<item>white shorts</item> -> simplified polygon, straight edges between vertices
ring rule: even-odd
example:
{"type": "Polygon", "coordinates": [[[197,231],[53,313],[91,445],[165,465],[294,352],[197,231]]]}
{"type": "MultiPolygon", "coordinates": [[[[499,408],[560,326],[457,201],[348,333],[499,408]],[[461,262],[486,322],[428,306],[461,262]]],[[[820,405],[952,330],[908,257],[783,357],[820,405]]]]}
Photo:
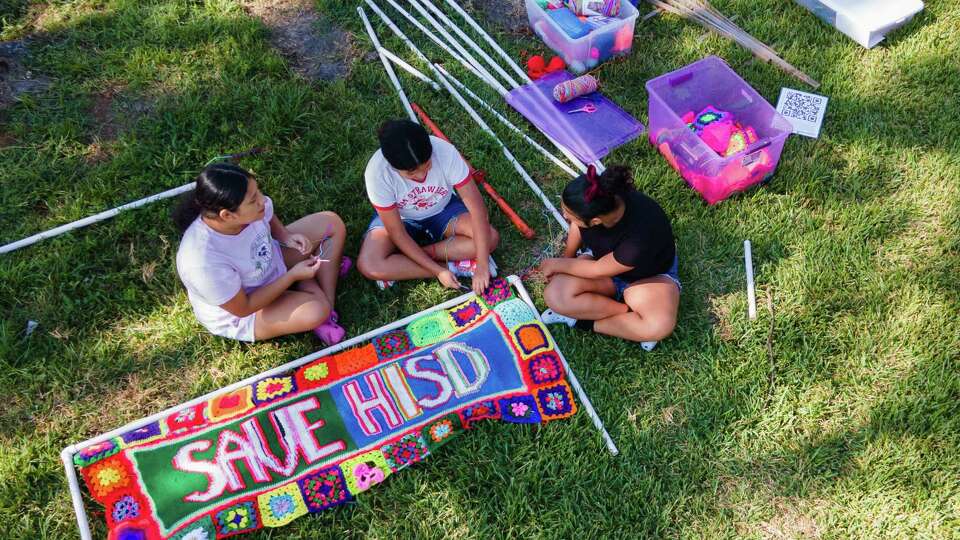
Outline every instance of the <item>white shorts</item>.
{"type": "Polygon", "coordinates": [[[254,327],[255,325],[256,313],[242,317],[230,317],[229,320],[223,319],[219,325],[210,325],[206,327],[212,334],[231,339],[248,342],[255,342],[255,336],[254,327]]]}

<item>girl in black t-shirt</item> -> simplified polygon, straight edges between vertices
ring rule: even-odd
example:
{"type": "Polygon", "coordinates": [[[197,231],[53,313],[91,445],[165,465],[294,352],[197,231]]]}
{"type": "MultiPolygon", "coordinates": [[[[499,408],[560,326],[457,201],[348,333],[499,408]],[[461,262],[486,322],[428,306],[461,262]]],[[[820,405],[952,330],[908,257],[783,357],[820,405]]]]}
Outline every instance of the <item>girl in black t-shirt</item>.
{"type": "Polygon", "coordinates": [[[549,282],[543,293],[549,309],[542,314],[544,323],[559,323],[639,342],[647,351],[672,333],[676,322],[681,286],[677,272],[678,261],[670,222],[661,207],[652,199],[634,189],[631,171],[625,166],[612,166],[599,176],[591,165],[586,173],[567,185],[562,196],[562,213],[571,224],[563,257],[547,259],[539,267],[549,282]],[[582,245],[588,253],[574,259],[582,245]]]}

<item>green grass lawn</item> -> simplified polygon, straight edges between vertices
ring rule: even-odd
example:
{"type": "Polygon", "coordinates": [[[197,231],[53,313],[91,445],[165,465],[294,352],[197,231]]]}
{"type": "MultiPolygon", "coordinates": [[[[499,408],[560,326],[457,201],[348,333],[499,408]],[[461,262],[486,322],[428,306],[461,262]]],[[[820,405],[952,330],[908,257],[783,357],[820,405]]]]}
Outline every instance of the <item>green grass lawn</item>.
{"type": "MultiPolygon", "coordinates": [[[[650,354],[629,343],[563,329],[554,333],[622,451],[611,458],[585,414],[538,429],[489,422],[360,498],[361,502],[249,538],[602,538],[960,538],[960,173],[960,4],[938,0],[877,48],[867,51],[790,1],[723,0],[716,5],[790,62],[819,79],[830,103],[820,139],[790,137],[772,183],[708,208],[643,139],[618,148],[604,162],[632,165],[640,188],[660,201],[674,222],[684,288],[676,333],[650,354]],[[747,319],[742,240],[753,240],[760,317],[747,319]]],[[[354,35],[350,74],[340,81],[311,83],[296,75],[271,47],[267,28],[231,0],[0,0],[0,40],[32,36],[28,68],[53,80],[50,90],[27,96],[0,115],[0,242],[4,243],[187,182],[213,155],[267,145],[271,152],[246,161],[286,221],[323,208],[337,211],[349,226],[348,252],[355,255],[370,213],[360,182],[380,121],[404,114],[377,59],[349,0],[319,0],[318,10],[354,35]]],[[[312,335],[245,345],[207,335],[195,321],[173,265],[178,239],[165,201],[0,258],[0,538],[72,538],[77,535],[59,449],[290,360],[319,348],[312,335]],[[23,332],[28,319],[41,323],[29,339],[23,332]]],[[[808,89],[729,42],[675,17],[658,17],[637,25],[633,55],[599,70],[605,94],[646,123],[645,81],[711,54],[719,55],[766,98],[774,103],[782,86],[808,89]]],[[[491,205],[491,217],[504,236],[496,258],[507,273],[520,270],[559,232],[501,154],[452,100],[401,74],[404,87],[540,234],[537,242],[525,241],[491,205]]],[[[382,293],[354,272],[342,285],[340,313],[353,336],[451,298],[436,282],[410,283],[382,293]]],[[[557,195],[567,178],[515,136],[497,128],[509,146],[550,195],[557,195]]],[[[498,36],[510,53],[546,51],[534,36],[498,36]]],[[[402,43],[376,24],[386,46],[413,63],[402,43]]],[[[413,27],[402,25],[430,55],[443,58],[413,27]]],[[[507,107],[485,88],[483,94],[503,112],[507,107]]],[[[528,283],[540,306],[542,283],[528,283]]],[[[477,91],[481,83],[454,69],[477,91]]]]}

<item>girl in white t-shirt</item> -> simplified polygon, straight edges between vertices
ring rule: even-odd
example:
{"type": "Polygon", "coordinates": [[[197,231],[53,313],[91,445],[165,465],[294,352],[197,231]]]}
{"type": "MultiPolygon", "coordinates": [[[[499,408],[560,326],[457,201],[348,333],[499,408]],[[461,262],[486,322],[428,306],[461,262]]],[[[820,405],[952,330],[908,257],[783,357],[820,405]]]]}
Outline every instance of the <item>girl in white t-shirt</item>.
{"type": "Polygon", "coordinates": [[[484,202],[464,160],[450,143],[429,135],[423,127],[409,120],[393,120],[385,123],[378,132],[380,148],[369,161],[365,171],[366,192],[376,212],[370,224],[360,249],[357,267],[362,274],[384,288],[399,280],[435,277],[447,288],[460,288],[456,275],[473,276],[472,289],[478,293],[485,289],[496,270],[490,254],[499,241],[499,234],[490,224],[484,202]]]}
{"type": "Polygon", "coordinates": [[[244,341],[252,341],[311,330],[326,344],[342,341],[345,331],[337,323],[338,316],[334,309],[337,280],[349,270],[350,260],[342,255],[346,232],[342,220],[332,212],[314,213],[286,226],[274,214],[272,200],[261,193],[253,175],[240,167],[226,162],[207,166],[197,178],[195,189],[186,195],[174,215],[175,222],[184,233],[176,258],[178,273],[186,288],[197,319],[213,334],[244,341]]]}

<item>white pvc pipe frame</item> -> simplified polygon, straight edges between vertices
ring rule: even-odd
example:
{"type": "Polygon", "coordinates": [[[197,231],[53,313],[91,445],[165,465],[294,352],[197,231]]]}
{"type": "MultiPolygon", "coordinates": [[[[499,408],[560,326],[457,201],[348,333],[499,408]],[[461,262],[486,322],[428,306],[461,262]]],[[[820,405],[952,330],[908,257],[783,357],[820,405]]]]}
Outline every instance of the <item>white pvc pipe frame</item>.
{"type": "Polygon", "coordinates": [[[45,239],[51,238],[76,229],[111,218],[126,210],[133,209],[146,205],[155,201],[173,197],[195,188],[195,182],[191,182],[182,186],[149,196],[91,216],[39,233],[17,241],[0,246],[0,254],[4,254],[33,244],[45,239]]]}
{"type": "MultiPolygon", "coordinates": [[[[61,451],[61,460],[65,469],[72,500],[72,504],[77,518],[81,540],[92,540],[91,534],[76,469],[73,462],[74,455],[85,448],[162,419],[177,411],[202,403],[218,395],[235,390],[261,379],[282,373],[340,351],[393,329],[401,327],[426,314],[437,310],[450,308],[464,302],[475,295],[471,292],[457,297],[346,341],[300,358],[199,397],[185,403],[171,407],[147,418],[132,422],[122,427],[79,443],[68,446],[61,451]]],[[[619,451],[559,347],[554,347],[564,366],[567,378],[582,407],[600,433],[609,452],[614,456],[618,455],[619,451]]],[[[541,316],[519,277],[512,275],[506,279],[515,287],[522,300],[530,306],[539,321],[541,316]]]]}
{"type": "Polygon", "coordinates": [[[416,116],[405,93],[402,88],[390,62],[385,56],[381,49],[382,47],[362,7],[358,6],[357,11],[380,59],[389,78],[399,96],[404,107],[409,117],[412,121],[416,122],[416,116]]]}
{"type": "MultiPolygon", "coordinates": [[[[414,17],[394,0],[385,0],[395,9],[455,59],[459,61],[465,68],[493,88],[500,96],[505,97],[508,93],[504,87],[497,81],[491,79],[492,75],[485,71],[478,71],[472,63],[463,59],[451,50],[449,45],[427,29],[414,17]]],[[[587,168],[571,151],[534,124],[541,133],[581,172],[586,172],[587,168]]],[[[520,69],[485,31],[470,18],[469,23],[489,42],[494,43],[496,50],[507,59],[509,64],[516,69],[520,69]]],[[[400,32],[386,15],[380,11],[375,10],[395,33],[400,32]]],[[[452,45],[462,51],[463,47],[444,31],[445,37],[450,40],[452,45]]],[[[593,164],[600,173],[605,169],[601,161],[597,160],[593,164]]],[[[443,33],[442,27],[426,13],[427,19],[443,33]]],[[[413,0],[409,1],[422,15],[425,11],[413,0]]],[[[367,0],[367,4],[374,8],[374,4],[369,0],[367,0]]],[[[426,5],[431,0],[419,0],[426,5]]]]}
{"type": "Polygon", "coordinates": [[[747,285],[748,309],[748,313],[749,319],[754,320],[757,316],[755,288],[752,255],[752,248],[750,240],[744,240],[744,256],[747,285]]]}
{"type": "MultiPolygon", "coordinates": [[[[502,124],[522,137],[522,138],[565,172],[574,177],[579,175],[565,163],[551,153],[541,145],[531,138],[477,95],[448,71],[446,74],[450,81],[478,104],[496,117],[502,124]]],[[[392,52],[381,47],[381,52],[396,65],[418,79],[430,85],[436,90],[442,90],[441,86],[392,52]]],[[[410,42],[406,35],[397,29],[390,27],[418,56],[425,63],[429,65],[430,61],[410,42]]],[[[379,10],[374,3],[369,5],[380,15],[379,10]]]]}

